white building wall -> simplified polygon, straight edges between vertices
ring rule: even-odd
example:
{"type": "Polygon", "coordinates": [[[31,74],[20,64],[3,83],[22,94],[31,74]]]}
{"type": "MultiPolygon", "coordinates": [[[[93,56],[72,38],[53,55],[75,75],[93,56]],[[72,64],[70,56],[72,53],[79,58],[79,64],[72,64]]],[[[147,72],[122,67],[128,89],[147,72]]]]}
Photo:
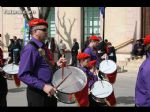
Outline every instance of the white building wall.
{"type": "MultiPolygon", "coordinates": [[[[105,38],[106,38],[115,46],[122,44],[122,43],[134,38],[135,38],[139,39],[141,35],[141,8],[139,7],[109,7],[107,8],[106,6],[106,10],[105,27],[105,38]]],[[[132,44],[129,45],[123,48],[118,50],[118,52],[124,52],[128,53],[130,52],[132,48],[132,44]]]]}

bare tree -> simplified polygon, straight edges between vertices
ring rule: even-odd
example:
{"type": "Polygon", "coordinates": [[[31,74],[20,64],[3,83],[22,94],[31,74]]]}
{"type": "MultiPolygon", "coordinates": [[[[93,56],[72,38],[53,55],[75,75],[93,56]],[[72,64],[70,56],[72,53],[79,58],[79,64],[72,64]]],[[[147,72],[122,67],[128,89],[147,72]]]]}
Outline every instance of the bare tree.
{"type": "Polygon", "coordinates": [[[66,23],[65,18],[66,15],[65,12],[62,18],[62,21],[59,16],[59,12],[58,10],[57,15],[58,21],[64,32],[65,36],[62,35],[57,26],[56,25],[56,30],[58,34],[58,36],[59,34],[61,38],[67,43],[68,43],[68,44],[71,50],[72,44],[71,35],[73,26],[76,20],[75,17],[72,23],[70,19],[68,19],[68,20],[70,24],[69,31],[67,31],[67,29],[68,25],[66,28],[66,24],[64,23],[66,23]]]}

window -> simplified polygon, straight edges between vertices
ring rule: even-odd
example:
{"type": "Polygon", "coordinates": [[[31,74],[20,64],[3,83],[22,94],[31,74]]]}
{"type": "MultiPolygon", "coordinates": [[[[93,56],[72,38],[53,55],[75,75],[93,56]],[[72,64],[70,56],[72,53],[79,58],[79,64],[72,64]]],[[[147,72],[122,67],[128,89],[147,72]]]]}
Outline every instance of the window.
{"type": "Polygon", "coordinates": [[[84,20],[84,41],[86,41],[88,36],[92,35],[93,34],[99,36],[100,34],[100,21],[99,23],[100,19],[100,14],[99,7],[84,7],[84,16],[83,14],[84,18],[83,16],[84,20]]]}
{"type": "Polygon", "coordinates": [[[51,37],[55,37],[56,32],[55,23],[55,7],[51,7],[47,21],[49,25],[48,30],[48,36],[51,37]]]}

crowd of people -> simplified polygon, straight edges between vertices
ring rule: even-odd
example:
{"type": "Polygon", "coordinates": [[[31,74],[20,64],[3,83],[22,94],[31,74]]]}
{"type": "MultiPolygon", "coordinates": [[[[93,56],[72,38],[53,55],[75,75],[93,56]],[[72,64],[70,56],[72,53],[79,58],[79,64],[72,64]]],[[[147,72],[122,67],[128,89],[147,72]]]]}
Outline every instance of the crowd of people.
{"type": "MultiPolygon", "coordinates": [[[[41,19],[34,19],[29,21],[29,25],[30,29],[31,39],[27,45],[23,47],[22,41],[15,36],[10,40],[11,42],[8,48],[9,55],[10,59],[8,63],[12,63],[18,65],[19,65],[19,70],[18,74],[19,79],[27,85],[27,90],[26,95],[28,106],[57,106],[57,99],[55,96],[57,89],[53,86],[52,81],[54,72],[60,68],[68,65],[64,65],[67,61],[66,57],[65,59],[66,46],[62,39],[58,45],[57,45],[54,38],[47,38],[47,34],[48,24],[45,20],[41,19]],[[54,58],[54,53],[58,51],[58,59],[55,63],[54,58]]],[[[117,62],[116,53],[114,46],[107,39],[103,40],[100,36],[92,35],[87,38],[84,48],[79,52],[80,47],[78,42],[76,38],[73,39],[73,45],[71,49],[72,59],[70,66],[75,66],[82,70],[86,75],[87,79],[87,83],[85,87],[80,91],[74,94],[79,107],[93,107],[112,106],[116,106],[116,99],[114,89],[111,94],[105,98],[98,101],[94,99],[90,91],[94,83],[99,80],[104,80],[108,82],[113,86],[116,80],[117,70],[109,75],[102,73],[99,69],[99,65],[102,61],[107,60],[111,60],[115,63],[117,62]]],[[[143,56],[145,50],[147,58],[143,65],[140,67],[137,81],[136,86],[136,106],[150,106],[149,98],[150,94],[149,87],[149,70],[148,66],[149,62],[150,42],[150,36],[147,36],[144,41],[144,46],[138,40],[136,43],[133,50],[133,54],[143,56]]],[[[1,68],[0,75],[0,106],[7,106],[7,101],[6,99],[8,90],[7,83],[4,71],[1,68]]],[[[6,60],[4,60],[3,56],[3,52],[0,47],[0,67],[3,67],[6,60]]]]}

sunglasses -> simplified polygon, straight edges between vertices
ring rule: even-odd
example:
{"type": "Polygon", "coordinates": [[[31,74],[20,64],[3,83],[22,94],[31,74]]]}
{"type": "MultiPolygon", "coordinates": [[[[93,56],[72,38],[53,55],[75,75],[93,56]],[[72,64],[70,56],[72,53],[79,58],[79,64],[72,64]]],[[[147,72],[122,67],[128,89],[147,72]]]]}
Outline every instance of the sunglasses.
{"type": "Polygon", "coordinates": [[[47,28],[43,28],[45,29],[37,29],[35,30],[40,30],[44,32],[47,32],[47,28]]]}

